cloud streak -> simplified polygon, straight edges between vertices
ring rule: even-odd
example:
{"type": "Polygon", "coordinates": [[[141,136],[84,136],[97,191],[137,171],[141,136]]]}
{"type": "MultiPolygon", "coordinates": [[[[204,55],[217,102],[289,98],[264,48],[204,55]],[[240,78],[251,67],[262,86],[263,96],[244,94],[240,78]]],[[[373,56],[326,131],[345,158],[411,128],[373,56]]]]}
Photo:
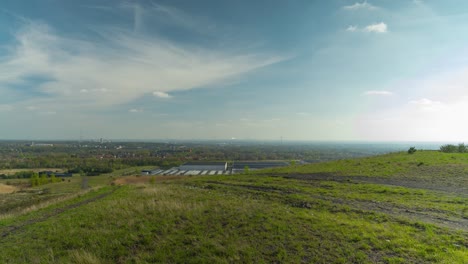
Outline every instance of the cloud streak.
{"type": "Polygon", "coordinates": [[[389,96],[393,95],[393,93],[389,91],[377,90],[370,90],[372,91],[367,91],[362,94],[362,95],[369,96],[389,96]]]}
{"type": "Polygon", "coordinates": [[[171,98],[172,96],[167,93],[159,91],[154,91],[153,94],[155,97],[162,98],[171,98]]]}
{"type": "Polygon", "coordinates": [[[372,24],[365,27],[364,30],[364,31],[368,32],[381,33],[387,33],[388,31],[388,27],[386,23],[381,22],[381,23],[372,24]]]}
{"type": "MultiPolygon", "coordinates": [[[[190,46],[161,38],[157,36],[150,36],[123,29],[105,29],[98,32],[104,40],[82,39],[63,36],[47,25],[30,21],[15,33],[15,43],[6,48],[8,55],[0,63],[0,86],[14,91],[15,85],[26,84],[31,77],[40,76],[44,81],[28,88],[32,94],[41,94],[40,98],[32,99],[27,103],[36,105],[60,103],[69,106],[106,107],[114,105],[125,104],[147,95],[152,95],[162,98],[170,98],[170,92],[187,90],[210,86],[220,86],[227,80],[238,78],[247,73],[283,60],[281,56],[243,52],[236,53],[197,46],[190,46]]],[[[140,17],[134,28],[142,26],[137,23],[143,23],[140,17]]]]}
{"type": "Polygon", "coordinates": [[[383,22],[372,24],[366,26],[362,28],[357,27],[359,26],[351,25],[346,28],[346,31],[351,32],[360,32],[377,33],[381,34],[383,33],[387,33],[388,31],[388,27],[386,23],[383,22]]]}
{"type": "Polygon", "coordinates": [[[373,10],[377,9],[377,7],[371,4],[370,4],[366,1],[365,1],[361,3],[359,2],[357,2],[351,5],[345,6],[344,5],[343,9],[348,10],[363,10],[361,9],[368,10],[373,10]]]}

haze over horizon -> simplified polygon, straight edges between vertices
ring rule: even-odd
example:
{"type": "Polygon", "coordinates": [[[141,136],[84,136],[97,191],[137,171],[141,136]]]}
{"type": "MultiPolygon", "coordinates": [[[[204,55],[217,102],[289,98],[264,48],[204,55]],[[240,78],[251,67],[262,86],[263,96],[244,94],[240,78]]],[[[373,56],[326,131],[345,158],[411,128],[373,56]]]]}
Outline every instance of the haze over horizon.
{"type": "Polygon", "coordinates": [[[277,140],[282,136],[287,140],[428,141],[465,141],[468,137],[468,48],[468,2],[459,0],[351,1],[344,0],[318,1],[166,1],[137,0],[133,1],[85,1],[33,0],[29,1],[4,1],[0,6],[0,139],[78,139],[83,132],[85,138],[157,139],[162,138],[187,139],[203,139],[228,138],[277,140]]]}

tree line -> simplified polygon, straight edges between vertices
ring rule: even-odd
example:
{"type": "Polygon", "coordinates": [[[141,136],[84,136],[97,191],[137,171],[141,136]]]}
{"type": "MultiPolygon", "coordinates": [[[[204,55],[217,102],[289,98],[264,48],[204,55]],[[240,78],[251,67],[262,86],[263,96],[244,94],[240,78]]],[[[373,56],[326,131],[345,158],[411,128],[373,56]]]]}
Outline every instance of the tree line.
{"type": "Polygon", "coordinates": [[[458,145],[450,144],[443,145],[440,147],[440,151],[446,153],[467,153],[468,151],[468,146],[467,146],[463,143],[459,143],[458,145]]]}

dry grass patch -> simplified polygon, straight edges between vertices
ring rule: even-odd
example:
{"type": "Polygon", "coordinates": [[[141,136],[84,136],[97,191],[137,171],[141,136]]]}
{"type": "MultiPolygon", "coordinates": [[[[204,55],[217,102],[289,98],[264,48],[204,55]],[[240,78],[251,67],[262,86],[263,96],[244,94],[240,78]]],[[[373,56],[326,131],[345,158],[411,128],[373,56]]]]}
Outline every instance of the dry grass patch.
{"type": "Polygon", "coordinates": [[[133,184],[141,184],[150,183],[153,178],[155,182],[155,183],[160,182],[162,182],[170,180],[178,180],[186,178],[188,176],[125,176],[114,180],[114,183],[118,185],[133,184]]]}
{"type": "Polygon", "coordinates": [[[0,194],[7,194],[12,193],[18,190],[18,188],[17,187],[3,184],[0,183],[0,194]]]}
{"type": "Polygon", "coordinates": [[[0,174],[11,175],[12,175],[18,172],[27,171],[39,172],[44,171],[52,171],[61,173],[65,171],[64,169],[56,168],[34,168],[32,169],[4,169],[0,170],[0,174]]]}

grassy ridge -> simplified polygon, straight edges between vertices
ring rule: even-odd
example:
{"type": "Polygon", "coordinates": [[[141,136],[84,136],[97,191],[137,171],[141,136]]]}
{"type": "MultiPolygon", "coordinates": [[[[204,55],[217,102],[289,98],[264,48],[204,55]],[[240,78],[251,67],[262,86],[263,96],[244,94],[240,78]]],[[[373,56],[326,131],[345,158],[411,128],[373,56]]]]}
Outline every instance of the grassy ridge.
{"type": "MultiPolygon", "coordinates": [[[[468,197],[455,193],[355,181],[305,178],[290,178],[290,174],[311,173],[345,173],[348,165],[351,175],[356,162],[367,168],[368,175],[354,174],[372,178],[371,169],[381,169],[374,174],[380,176],[390,166],[373,166],[388,160],[390,165],[399,163],[410,172],[422,162],[439,167],[465,166],[465,156],[428,152],[419,152],[410,156],[404,153],[392,154],[363,159],[276,170],[275,175],[288,176],[249,175],[158,178],[155,184],[150,184],[149,177],[136,177],[127,181],[140,183],[122,186],[109,196],[66,210],[43,221],[27,225],[0,240],[0,263],[231,263],[273,262],[302,263],[468,263],[468,197]],[[333,163],[337,169],[331,170],[333,163]]],[[[6,232],[11,225],[31,221],[51,212],[109,192],[113,187],[106,187],[102,190],[87,193],[70,200],[59,202],[50,207],[15,218],[0,220],[0,233],[6,232]]],[[[384,178],[398,178],[401,171],[382,176],[384,178]]],[[[447,173],[447,179],[460,177],[457,173],[447,173]]],[[[417,182],[427,176],[415,176],[417,182]]],[[[109,178],[101,178],[103,184],[109,178]]]]}
{"type": "Polygon", "coordinates": [[[377,176],[379,177],[412,174],[421,167],[435,167],[451,165],[461,168],[463,172],[468,172],[468,155],[464,153],[443,153],[436,151],[419,151],[413,154],[408,154],[404,152],[393,153],[371,157],[349,159],[327,162],[310,164],[301,166],[264,170],[264,174],[291,173],[332,173],[350,176],[377,176]]]}

